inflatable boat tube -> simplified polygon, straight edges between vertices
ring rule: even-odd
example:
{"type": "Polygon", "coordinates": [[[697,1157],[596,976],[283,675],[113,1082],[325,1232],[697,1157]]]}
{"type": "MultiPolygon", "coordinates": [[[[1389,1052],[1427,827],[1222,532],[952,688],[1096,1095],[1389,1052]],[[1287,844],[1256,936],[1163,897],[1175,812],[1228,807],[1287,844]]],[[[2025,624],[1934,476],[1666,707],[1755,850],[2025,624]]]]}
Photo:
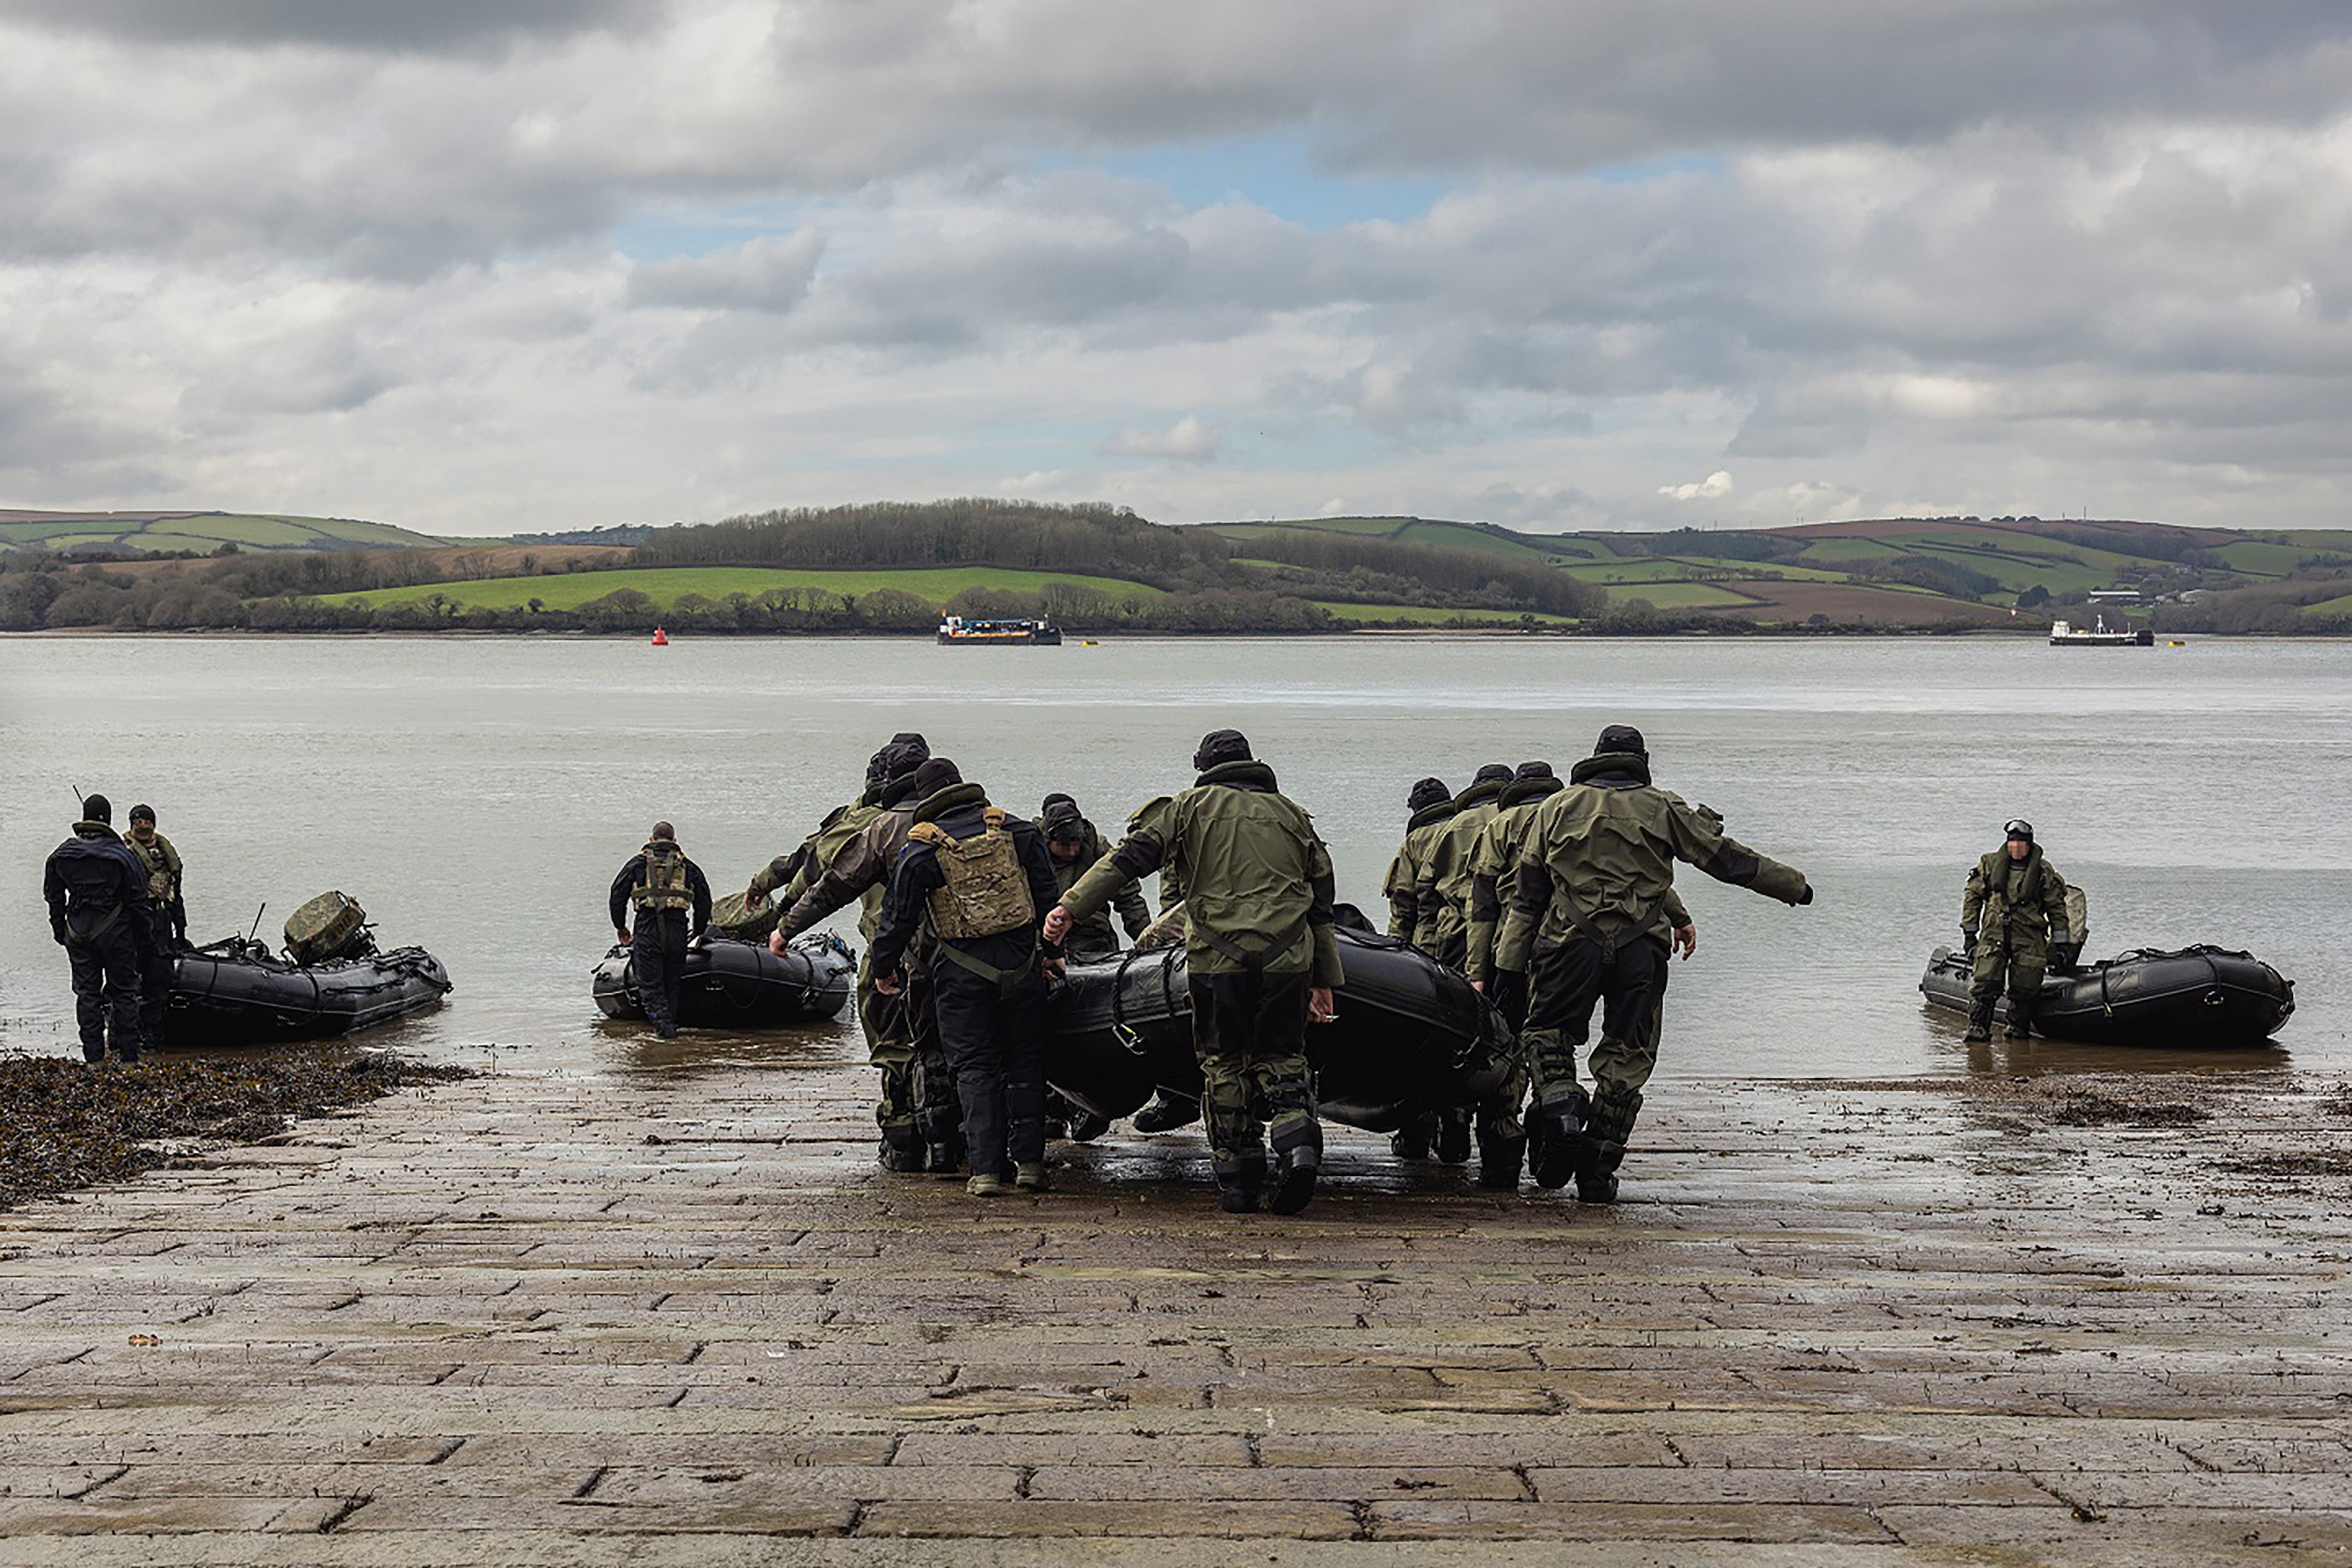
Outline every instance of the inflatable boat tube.
{"type": "Polygon", "coordinates": [[[174,1047],[246,1046],[336,1038],[438,1004],[452,988],[443,966],[424,949],[411,946],[381,953],[373,951],[314,965],[298,964],[270,954],[262,943],[235,937],[173,955],[173,973],[166,997],[163,1044],[174,1047]]]}
{"type": "MultiPolygon", "coordinates": [[[[2053,1040],[2105,1045],[2190,1050],[2260,1046],[2288,1020],[2294,1009],[2293,982],[2248,953],[2201,946],[2178,951],[2138,950],[2044,979],[2033,1019],[2034,1030],[2053,1040]]],[[[1927,1002],[1965,1015],[1970,1005],[1971,964],[1959,952],[1938,946],[1919,986],[1927,1002]]],[[[1995,1006],[1997,1017],[2007,1018],[2006,998],[1995,1006]]]]}
{"type": "MultiPolygon", "coordinates": [[[[829,1019],[839,1015],[850,998],[858,960],[855,950],[827,932],[802,936],[778,958],[765,945],[711,936],[688,953],[678,1022],[698,1028],[756,1029],[829,1019]]],[[[614,947],[593,971],[592,992],[598,1009],[609,1018],[639,1020],[646,1017],[635,979],[628,947],[614,947]]]]}
{"type": "MultiPolygon", "coordinates": [[[[1421,1110],[1496,1102],[1517,1047],[1507,1024],[1463,977],[1395,939],[1342,927],[1335,928],[1345,973],[1332,1023],[1308,1026],[1307,1049],[1317,1077],[1319,1112],[1324,1118],[1374,1131],[1393,1131],[1421,1110]]],[[[1071,965],[1050,1001],[1045,1077],[1064,1096],[1104,1117],[1128,1116],[1161,1087],[1196,1095],[1202,1085],[1193,1048],[1185,949],[1181,946],[1071,965]]]]}

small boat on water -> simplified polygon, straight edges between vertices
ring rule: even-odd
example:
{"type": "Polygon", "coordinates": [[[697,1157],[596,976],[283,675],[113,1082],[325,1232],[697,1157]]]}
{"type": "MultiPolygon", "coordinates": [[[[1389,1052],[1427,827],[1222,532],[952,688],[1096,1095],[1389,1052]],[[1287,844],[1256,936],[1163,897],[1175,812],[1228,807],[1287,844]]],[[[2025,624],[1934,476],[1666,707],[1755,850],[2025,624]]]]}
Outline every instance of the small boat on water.
{"type": "Polygon", "coordinates": [[[315,963],[273,955],[262,942],[236,936],[172,956],[173,974],[166,998],[163,1044],[169,1047],[240,1047],[336,1038],[439,1004],[453,987],[441,963],[423,948],[412,946],[380,953],[369,939],[315,963]]]}
{"type": "MultiPolygon", "coordinates": [[[[1308,1027],[1307,1051],[1316,1072],[1322,1117],[1373,1131],[1394,1131],[1420,1111],[1494,1102],[1507,1074],[1515,1038],[1499,1014],[1462,977],[1402,941],[1342,925],[1336,930],[1346,977],[1332,1023],[1308,1027]]],[[[1160,1087],[1197,1096],[1202,1084],[1193,1048],[1185,948],[1180,946],[1071,965],[1050,1003],[1045,1073],[1050,1085],[1086,1109],[1110,1119],[1131,1114],[1160,1087]]]]}
{"type": "MultiPolygon", "coordinates": [[[[2182,1050],[2257,1047],[2265,1043],[2294,1012],[2294,983],[2246,952],[2200,946],[2177,951],[2140,950],[2045,977],[2032,1019],[2034,1030],[2053,1040],[2105,1045],[2182,1050]]],[[[1965,1015],[1970,1005],[1971,963],[1955,948],[1938,946],[1918,988],[1930,1004],[1965,1015]]],[[[2006,998],[1996,1006],[1996,1018],[2007,1018],[2006,998]]]]}
{"type": "Polygon", "coordinates": [[[2103,615],[2095,618],[2094,628],[2080,628],[2064,620],[2056,621],[2052,624],[2049,640],[2052,646],[2084,647],[2147,647],[2155,645],[2154,632],[2150,629],[2106,628],[2103,615]]]}
{"type": "Polygon", "coordinates": [[[940,645],[1032,645],[1060,646],[1063,642],[1063,632],[1045,620],[971,620],[951,615],[943,620],[936,637],[940,645]]]}
{"type": "MultiPolygon", "coordinates": [[[[849,999],[857,966],[856,952],[830,933],[813,933],[798,938],[780,958],[761,944],[711,936],[688,952],[678,1022],[699,1028],[753,1029],[820,1021],[838,1016],[849,999]]],[[[592,994],[599,1009],[610,1019],[644,1019],[646,1016],[633,971],[629,947],[616,946],[592,972],[592,994]]]]}

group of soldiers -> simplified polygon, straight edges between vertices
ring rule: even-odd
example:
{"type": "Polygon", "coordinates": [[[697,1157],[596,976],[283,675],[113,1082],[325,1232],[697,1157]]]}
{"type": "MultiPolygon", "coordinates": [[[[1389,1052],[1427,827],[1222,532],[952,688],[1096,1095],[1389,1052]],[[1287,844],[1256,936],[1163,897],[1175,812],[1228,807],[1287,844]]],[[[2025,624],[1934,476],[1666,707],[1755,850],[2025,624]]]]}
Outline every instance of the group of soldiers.
{"type": "Polygon", "coordinates": [[[187,946],[182,859],[172,842],[158,831],[154,809],[143,803],[131,807],[127,836],[112,828],[112,803],[101,793],[82,799],[80,820],[45,863],[44,888],[54,940],[68,951],[81,1048],[88,1062],[139,1062],[142,1042],[160,1042],[175,950],[187,946]]]}
{"type": "MultiPolygon", "coordinates": [[[[1580,1201],[1609,1203],[1656,1061],[1670,956],[1696,952],[1696,924],[1672,885],[1675,862],[1792,904],[1811,904],[1813,890],[1797,870],[1753,852],[1724,833],[1720,814],[1654,786],[1645,739],[1633,726],[1610,725],[1563,781],[1547,761],[1484,765],[1458,795],[1435,777],[1418,780],[1407,796],[1407,832],[1384,882],[1391,933],[1465,976],[1502,1013],[1518,1039],[1518,1054],[1500,1097],[1475,1113],[1481,1187],[1515,1190],[1526,1166],[1547,1189],[1574,1182],[1580,1201]],[[1601,1036],[1590,1041],[1596,1010],[1601,1036]],[[1578,1078],[1580,1055],[1591,1086],[1578,1078]]],[[[1400,1155],[1466,1161],[1473,1129],[1468,1113],[1445,1108],[1391,1141],[1400,1155]]]]}
{"type": "MultiPolygon", "coordinates": [[[[1112,909],[1139,946],[1183,941],[1202,1092],[1195,1103],[1164,1093],[1136,1118],[1146,1131],[1203,1118],[1224,1207],[1295,1212],[1312,1197],[1323,1145],[1305,1042],[1310,1022],[1331,1018],[1345,977],[1335,936],[1332,862],[1312,823],[1237,731],[1217,730],[1200,742],[1191,787],[1146,803],[1108,849],[1068,794],[1048,795],[1034,823],[1010,815],[916,734],[897,735],[870,759],[865,791],[751,880],[745,908],[774,906],[773,951],[851,902],[862,903],[858,1014],[879,1077],[879,1161],[889,1171],[963,1174],[973,1195],[1045,1188],[1051,1097],[1042,1073],[1045,991],[1068,955],[1116,951],[1112,909]],[[1138,884],[1160,876],[1162,917],[1152,920],[1138,884]]],[[[1719,815],[1654,786],[1641,732],[1612,725],[1563,781],[1545,762],[1484,768],[1459,796],[1433,778],[1413,786],[1406,838],[1390,872],[1391,933],[1464,974],[1500,1009],[1519,1043],[1502,1093],[1474,1111],[1441,1107],[1398,1136],[1399,1152],[1466,1160],[1475,1121],[1481,1186],[1512,1191],[1528,1166],[1540,1185],[1609,1202],[1658,1051],[1659,1009],[1671,952],[1696,950],[1696,925],[1672,887],[1675,861],[1795,905],[1813,899],[1804,876],[1725,835],[1719,815]]],[[[658,835],[614,884],[651,915],[697,905],[696,929],[710,916],[698,870],[659,873],[658,835]]],[[[641,920],[633,940],[654,975],[673,972],[641,920]]],[[[675,1028],[675,999],[647,997],[657,1029],[675,1028]]]]}

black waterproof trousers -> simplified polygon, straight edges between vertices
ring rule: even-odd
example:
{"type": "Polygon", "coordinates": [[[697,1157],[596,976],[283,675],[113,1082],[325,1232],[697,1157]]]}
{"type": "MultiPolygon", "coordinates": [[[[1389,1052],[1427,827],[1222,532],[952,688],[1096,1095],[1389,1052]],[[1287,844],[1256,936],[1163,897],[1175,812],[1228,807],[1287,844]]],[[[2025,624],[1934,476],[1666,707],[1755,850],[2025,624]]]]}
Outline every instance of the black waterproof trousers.
{"type": "Polygon", "coordinates": [[[70,939],[67,943],[79,1035],[86,1061],[95,1062],[104,1060],[110,1033],[114,1053],[124,1063],[140,1060],[142,1039],[141,1022],[143,945],[127,915],[92,940],[70,939]]]}
{"type": "Polygon", "coordinates": [[[1043,1074],[1045,992],[1043,977],[1033,967],[1011,986],[971,972],[941,956],[935,959],[930,975],[939,1041],[954,1081],[963,1119],[962,1134],[972,1174],[1004,1173],[1013,1164],[1043,1162],[1045,1155],[1045,1083],[1043,1074]]]}
{"type": "Polygon", "coordinates": [[[1669,951],[1664,940],[1646,936],[1627,943],[1605,963],[1599,944],[1582,936],[1538,952],[1529,975],[1530,993],[1523,1038],[1538,1096],[1577,1083],[1577,1061],[1581,1055],[1597,1093],[1637,1093],[1654,1070],[1656,1050],[1654,1022],[1666,986],[1669,951]],[[1586,1051],[1595,1007],[1601,1012],[1601,1040],[1586,1051]]]}
{"type": "Polygon", "coordinates": [[[152,936],[142,960],[140,1014],[142,1038],[147,1043],[162,1044],[169,991],[175,971],[174,955],[182,946],[173,930],[169,907],[157,907],[152,925],[152,936]]]}
{"type": "Polygon", "coordinates": [[[638,911],[632,930],[632,971],[643,1005],[658,1035],[668,1039],[677,1033],[688,939],[688,918],[684,911],[652,912],[638,911]]]}

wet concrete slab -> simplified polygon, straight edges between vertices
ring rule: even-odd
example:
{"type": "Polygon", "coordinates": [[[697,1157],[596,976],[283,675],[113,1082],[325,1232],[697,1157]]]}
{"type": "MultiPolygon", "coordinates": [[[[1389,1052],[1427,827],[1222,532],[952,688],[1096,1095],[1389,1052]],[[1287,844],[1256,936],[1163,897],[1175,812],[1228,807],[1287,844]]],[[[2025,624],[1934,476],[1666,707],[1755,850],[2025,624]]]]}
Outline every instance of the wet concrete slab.
{"type": "Polygon", "coordinates": [[[694,1064],[690,1056],[655,1073],[508,1072],[386,1100],[266,1149],[212,1151],[189,1166],[0,1215],[0,1563],[2291,1563],[2352,1560],[2352,1097],[2329,1080],[2287,1073],[1675,1084],[1658,1094],[1615,1208],[1476,1192],[1458,1169],[1399,1166],[1377,1138],[1335,1132],[1331,1181],[1306,1216],[1234,1219],[1217,1211],[1191,1133],[1063,1146],[1057,1191],[982,1203],[952,1182],[875,1169],[861,1070],[694,1064]]]}

